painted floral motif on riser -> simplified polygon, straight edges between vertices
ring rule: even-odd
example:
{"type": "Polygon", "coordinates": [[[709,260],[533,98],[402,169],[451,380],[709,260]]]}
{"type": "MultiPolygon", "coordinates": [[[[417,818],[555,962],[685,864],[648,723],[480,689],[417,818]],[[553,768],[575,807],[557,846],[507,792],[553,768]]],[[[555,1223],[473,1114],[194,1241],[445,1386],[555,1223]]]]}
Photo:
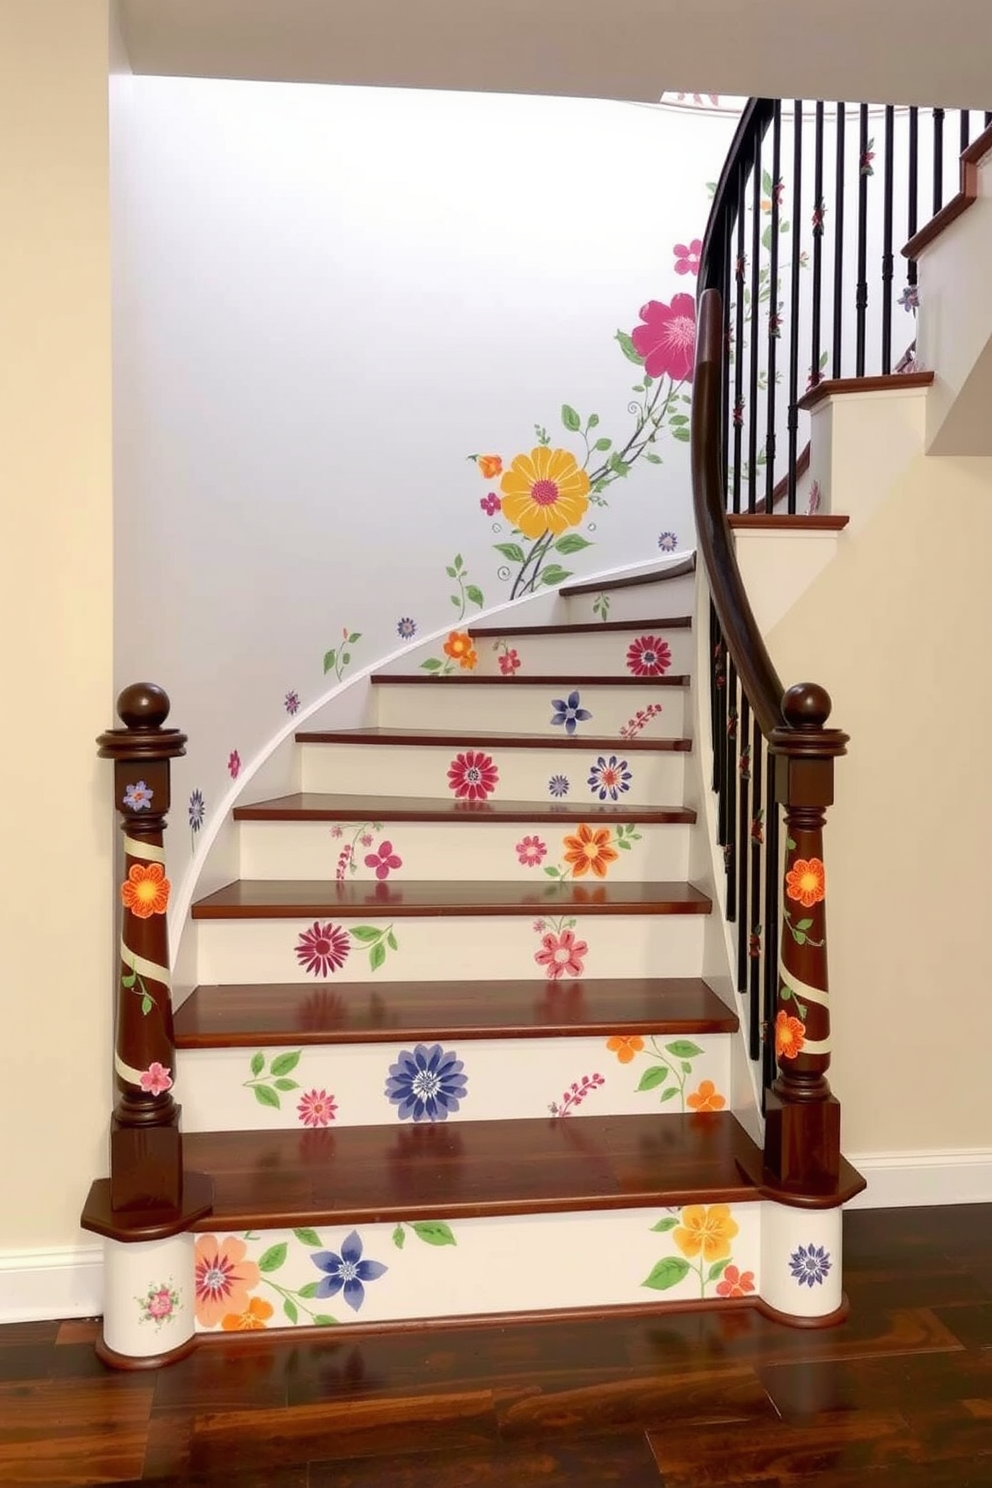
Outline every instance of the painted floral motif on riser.
{"type": "MultiPolygon", "coordinates": [[[[356,870],[347,877],[364,881],[442,880],[446,879],[540,881],[544,867],[561,859],[563,836],[576,828],[551,822],[523,823],[475,822],[467,812],[468,820],[454,823],[385,822],[367,847],[359,843],[349,863],[356,870]],[[400,867],[390,865],[398,857],[400,867]]],[[[344,824],[342,839],[333,838],[327,822],[241,822],[240,827],[241,877],[252,879],[335,879],[339,853],[350,849],[351,823],[344,824]]],[[[610,881],[684,881],[688,873],[689,825],[646,823],[635,827],[640,839],[611,866],[610,881]]],[[[582,819],[593,826],[608,826],[615,836],[619,820],[612,802],[609,816],[591,792],[588,770],[575,778],[575,801],[583,805],[582,796],[590,804],[582,819]]],[[[631,773],[636,777],[638,761],[634,756],[631,773]]]]}
{"type": "MultiPolygon", "coordinates": [[[[695,601],[694,576],[690,574],[665,581],[609,591],[606,595],[608,601],[605,610],[601,597],[594,593],[587,593],[564,600],[566,608],[562,618],[572,622],[630,621],[633,626],[639,625],[646,616],[693,614],[695,601]]],[[[671,558],[671,554],[659,553],[659,561],[671,558]]]]}
{"type": "MultiPolygon", "coordinates": [[[[208,984],[302,982],[325,986],[337,981],[365,982],[384,978],[417,981],[539,977],[547,973],[541,960],[543,936],[552,932],[535,930],[536,924],[548,925],[556,886],[545,880],[547,889],[534,885],[534,916],[388,918],[388,905],[371,897],[367,918],[334,919],[210,920],[196,922],[198,982],[208,984]],[[314,924],[322,935],[327,925],[345,934],[335,944],[348,943],[338,965],[317,978],[293,952],[303,935],[313,936],[314,924]],[[392,933],[397,948],[386,947],[385,959],[373,968],[369,949],[392,933]],[[364,932],[356,938],[349,933],[349,925],[364,932]]],[[[696,976],[701,966],[705,915],[613,915],[597,917],[579,915],[562,931],[585,949],[561,973],[559,979],[656,976],[696,976]]],[[[576,885],[595,901],[600,885],[576,885]]]]}
{"type": "MultiPolygon", "coordinates": [[[[411,746],[402,748],[353,744],[307,744],[302,747],[302,790],[315,792],[422,797],[450,801],[456,798],[450,773],[459,755],[483,752],[494,764],[498,780],[484,799],[551,802],[592,801],[587,779],[601,751],[584,748],[578,732],[568,748],[488,748],[470,743],[463,746],[411,746]]],[[[683,800],[686,752],[678,750],[638,750],[627,756],[633,772],[622,802],[637,805],[679,805],[683,800]]],[[[668,700],[663,698],[661,714],[650,720],[637,736],[644,739],[660,737],[653,732],[664,716],[668,700]]],[[[620,731],[637,713],[632,705],[615,731],[618,754],[622,755],[624,740],[620,731]]]]}
{"type": "MultiPolygon", "coordinates": [[[[179,1056],[179,1083],[185,1130],[297,1129],[362,1125],[410,1125],[490,1119],[544,1117],[555,1111],[563,1119],[612,1114],[676,1114],[727,1109],[730,1084],[730,1034],[682,1036],[644,1034],[635,1036],[530,1038],[508,1041],[456,1037],[420,1042],[242,1048],[182,1052],[179,1056]]],[[[552,1014],[556,1000],[568,1003],[569,987],[550,983],[545,1000],[552,1014]]],[[[319,1005],[326,1016],[334,1009],[327,993],[319,1005]]]]}
{"type": "MultiPolygon", "coordinates": [[[[435,1234],[423,1236],[409,1222],[197,1235],[197,1331],[257,1331],[263,1328],[368,1323],[422,1317],[699,1300],[701,1283],[694,1267],[662,1292],[648,1283],[665,1252],[680,1253],[669,1234],[658,1234],[656,1226],[667,1219],[693,1219],[689,1212],[639,1208],[609,1212],[433,1221],[435,1234]]],[[[739,1275],[748,1275],[760,1287],[761,1203],[733,1205],[716,1227],[730,1238],[710,1241],[739,1275]]],[[[716,1280],[706,1284],[705,1297],[717,1299],[716,1280]]]]}
{"type": "Polygon", "coordinates": [[[651,732],[654,738],[682,737],[687,688],[652,686],[650,677],[640,686],[615,687],[568,682],[566,673],[561,685],[546,689],[496,678],[491,683],[460,685],[456,682],[429,684],[378,684],[373,690],[374,723],[380,727],[413,729],[424,726],[428,717],[432,728],[450,730],[463,729],[470,718],[472,729],[535,734],[618,737],[628,718],[640,708],[661,700],[664,708],[651,732]],[[577,692],[579,698],[574,706],[567,701],[577,692]]]}
{"type": "Polygon", "coordinates": [[[687,674],[692,670],[695,658],[694,638],[689,628],[677,628],[633,626],[628,632],[609,631],[598,633],[510,636],[502,640],[480,637],[476,642],[479,657],[478,674],[498,676],[506,675],[506,656],[511,653],[515,661],[512,676],[549,675],[566,677],[580,663],[584,673],[600,676],[687,674]],[[641,658],[653,649],[658,655],[658,666],[647,663],[650,670],[637,671],[646,664],[641,658]],[[640,643],[659,642],[655,648],[640,643]]]}

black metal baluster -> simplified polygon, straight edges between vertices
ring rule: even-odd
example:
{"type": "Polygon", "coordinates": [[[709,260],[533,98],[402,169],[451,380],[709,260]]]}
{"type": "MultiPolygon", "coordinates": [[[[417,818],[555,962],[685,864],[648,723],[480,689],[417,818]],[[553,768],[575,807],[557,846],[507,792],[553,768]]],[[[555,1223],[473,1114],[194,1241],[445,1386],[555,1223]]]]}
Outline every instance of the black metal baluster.
{"type": "Polygon", "coordinates": [[[833,319],[832,375],[834,379],[842,377],[843,275],[844,229],[845,126],[846,122],[844,102],[838,102],[836,120],[836,155],[834,241],[834,284],[833,319]]]}
{"type": "Polygon", "coordinates": [[[792,254],[790,284],[790,304],[788,317],[790,341],[787,427],[788,431],[788,475],[787,510],[789,514],[795,514],[797,502],[797,485],[796,468],[798,453],[798,397],[800,324],[799,319],[801,252],[803,102],[797,98],[794,103],[792,214],[792,254]]]}
{"type": "Polygon", "coordinates": [[[932,214],[936,215],[943,203],[943,151],[944,147],[943,134],[945,112],[943,108],[933,108],[933,183],[932,214]]]}
{"type": "Polygon", "coordinates": [[[739,709],[739,688],[736,669],[729,654],[726,659],[726,677],[727,709],[725,727],[723,780],[726,799],[726,836],[723,844],[726,872],[726,917],[729,923],[735,922],[737,914],[736,901],[736,863],[737,845],[736,826],[737,724],[739,709]]]}
{"type": "Polygon", "coordinates": [[[765,839],[765,918],[764,1004],[762,1018],[764,1030],[763,1093],[771,1086],[776,1074],[776,1065],[774,1041],[774,1021],[777,1002],[779,977],[778,918],[779,914],[780,876],[779,835],[780,811],[775,792],[775,756],[769,754],[767,760],[765,839]]]}
{"type": "Polygon", "coordinates": [[[869,148],[869,127],[868,106],[861,103],[859,111],[859,154],[857,248],[857,280],[855,300],[856,310],[856,334],[855,377],[863,377],[865,373],[866,329],[868,298],[867,265],[867,225],[868,187],[870,164],[868,160],[869,148]]]}
{"type": "Polygon", "coordinates": [[[992,122],[992,111],[985,111],[984,116],[984,128],[988,128],[992,122]]]}
{"type": "MultiPolygon", "coordinates": [[[[907,238],[911,239],[916,234],[918,222],[919,179],[918,174],[919,126],[918,109],[912,106],[909,110],[908,149],[908,205],[907,238]]],[[[915,260],[909,259],[907,270],[907,278],[909,285],[915,286],[917,282],[917,265],[915,260]]]]}
{"type": "Polygon", "coordinates": [[[759,135],[755,141],[752,173],[752,217],[749,322],[749,340],[750,362],[748,384],[748,460],[747,483],[748,497],[747,510],[752,513],[756,512],[756,496],[758,437],[758,379],[760,342],[759,338],[761,287],[760,261],[761,253],[761,200],[762,176],[761,161],[763,137],[759,135]]]}
{"type": "Polygon", "coordinates": [[[959,141],[961,154],[966,150],[970,142],[970,111],[963,108],[960,112],[960,132],[959,141]]]}
{"type": "Polygon", "coordinates": [[[735,263],[736,284],[734,354],[734,405],[732,413],[733,429],[733,453],[732,511],[737,514],[741,511],[744,400],[744,349],[746,256],[745,245],[745,177],[742,169],[738,175],[736,252],[735,263]]]}
{"type": "Polygon", "coordinates": [[[750,821],[748,827],[751,867],[752,926],[749,941],[749,967],[748,990],[749,1018],[749,1052],[752,1059],[759,1058],[763,969],[766,941],[767,915],[762,890],[762,865],[764,854],[761,838],[763,818],[764,740],[756,719],[754,720],[751,761],[752,793],[750,821]]]}
{"type": "Polygon", "coordinates": [[[885,110],[883,205],[882,291],[881,312],[882,316],[881,337],[881,370],[884,376],[891,372],[892,348],[892,285],[894,274],[893,236],[894,220],[894,107],[888,106],[885,110]]]}
{"type": "Polygon", "coordinates": [[[767,328],[767,380],[765,458],[765,512],[772,514],[775,481],[777,344],[781,333],[781,308],[779,300],[779,258],[781,147],[781,100],[775,100],[772,124],[772,155],[770,213],[769,298],[767,328]]]}
{"type": "Polygon", "coordinates": [[[715,607],[711,599],[709,633],[711,728],[711,742],[713,754],[712,789],[719,794],[721,783],[721,700],[723,688],[723,640],[715,607]]]}
{"type": "Polygon", "coordinates": [[[822,251],[826,206],[823,193],[824,104],[819,100],[816,104],[814,148],[814,208],[812,217],[813,237],[812,271],[811,346],[811,363],[809,386],[814,386],[820,381],[821,346],[822,251]]]}
{"type": "Polygon", "coordinates": [[[737,728],[737,740],[733,755],[738,774],[738,913],[737,936],[737,989],[742,994],[746,992],[748,984],[749,879],[750,855],[747,849],[749,826],[751,711],[746,695],[742,690],[737,728]]]}

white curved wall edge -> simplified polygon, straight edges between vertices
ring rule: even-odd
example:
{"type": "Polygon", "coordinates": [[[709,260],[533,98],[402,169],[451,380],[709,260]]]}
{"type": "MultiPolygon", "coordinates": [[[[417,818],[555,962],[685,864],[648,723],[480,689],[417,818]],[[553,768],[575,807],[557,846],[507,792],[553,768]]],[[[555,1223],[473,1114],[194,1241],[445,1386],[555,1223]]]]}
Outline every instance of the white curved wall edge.
{"type": "MultiPolygon", "coordinates": [[[[199,849],[172,900],[169,929],[176,947],[188,921],[189,909],[202,878],[211,870],[215,849],[235,851],[230,834],[225,844],[223,831],[233,809],[283,744],[291,744],[295,733],[308,725],[315,728],[320,714],[347,697],[357,699],[356,685],[407,656],[448,636],[453,626],[447,624],[418,637],[373,660],[347,678],[328,687],[317,699],[285,722],[252,759],[248,760],[216,807],[208,825],[204,829],[199,849]]],[[[504,601],[466,616],[459,624],[467,627],[483,624],[502,614],[531,605],[540,623],[562,602],[556,590],[504,601]]],[[[576,576],[575,582],[585,584],[632,576],[673,565],[691,556],[694,549],[683,549],[670,555],[670,560],[661,565],[656,558],[576,576]]],[[[285,775],[280,783],[269,770],[265,777],[265,794],[283,793],[294,788],[285,775]]],[[[346,722],[336,721],[336,727],[359,726],[359,718],[346,722]]],[[[222,881],[229,882],[238,875],[227,871],[222,881]]]]}
{"type": "MultiPolygon", "coordinates": [[[[850,1161],[868,1178],[868,1188],[846,1207],[867,1209],[983,1203],[992,1201],[992,1149],[936,1150],[849,1154],[850,1161]]],[[[67,1318],[97,1317],[103,1304],[103,1246],[97,1243],[73,1247],[0,1252],[0,1324],[67,1318]]]]}

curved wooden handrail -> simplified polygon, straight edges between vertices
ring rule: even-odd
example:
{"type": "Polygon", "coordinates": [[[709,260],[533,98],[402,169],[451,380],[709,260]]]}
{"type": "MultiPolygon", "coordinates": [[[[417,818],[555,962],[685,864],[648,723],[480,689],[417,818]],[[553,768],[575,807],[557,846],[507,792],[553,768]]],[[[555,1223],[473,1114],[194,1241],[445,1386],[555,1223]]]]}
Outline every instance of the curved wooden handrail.
{"type": "Polygon", "coordinates": [[[720,288],[723,269],[729,257],[729,246],[725,237],[732,214],[730,202],[736,203],[741,175],[746,173],[756,143],[762,139],[774,116],[774,99],[751,98],[743,111],[717,184],[701,250],[698,289],[699,294],[710,288],[720,288]]]}
{"type": "Polygon", "coordinates": [[[722,412],[724,327],[721,295],[716,288],[705,288],[699,301],[690,445],[693,494],[698,541],[710,582],[711,595],[728,651],[765,738],[786,724],[781,705],[784,689],[760,633],[744,587],[725,510],[725,486],[722,465],[722,412]]]}

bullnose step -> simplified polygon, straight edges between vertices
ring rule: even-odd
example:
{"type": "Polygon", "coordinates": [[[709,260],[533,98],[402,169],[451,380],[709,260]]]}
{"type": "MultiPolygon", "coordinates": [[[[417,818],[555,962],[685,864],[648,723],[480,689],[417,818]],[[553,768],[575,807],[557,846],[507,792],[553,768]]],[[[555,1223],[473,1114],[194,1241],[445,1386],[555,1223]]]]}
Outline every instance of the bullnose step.
{"type": "Polygon", "coordinates": [[[205,985],[197,987],[175,1015],[176,1046],[181,1049],[367,1043],[464,1038],[481,1039],[601,1036],[632,1033],[674,1035],[736,1032],[740,1021],[702,978],[623,978],[561,983],[539,980],[472,982],[423,982],[339,983],[324,990],[298,983],[205,985]]]}
{"type": "Polygon", "coordinates": [[[495,800],[477,801],[449,800],[427,797],[394,797],[370,795],[339,795],[317,792],[302,792],[234,808],[235,821],[359,821],[415,821],[444,823],[531,822],[572,824],[591,821],[642,824],[693,824],[696,820],[696,810],[686,807],[600,804],[594,801],[573,803],[553,801],[534,802],[495,800]]]}
{"type": "Polygon", "coordinates": [[[693,745],[689,738],[623,737],[578,733],[573,735],[559,734],[509,733],[495,731],[407,729],[370,726],[362,728],[335,730],[299,731],[293,737],[300,744],[357,744],[406,748],[420,746],[438,746],[459,748],[469,745],[503,750],[510,749],[556,750],[583,753],[612,751],[663,752],[689,752],[693,745]]]}
{"type": "Polygon", "coordinates": [[[341,918],[371,915],[399,917],[524,916],[559,914],[649,916],[710,914],[711,899],[689,883],[547,882],[536,887],[511,881],[442,881],[338,882],[323,880],[237,880],[194,903],[191,914],[195,920],[280,919],[331,916],[341,918]]]}
{"type": "Polygon", "coordinates": [[[213,1180],[213,1211],[192,1227],[201,1231],[239,1231],[288,1227],[546,1214],[755,1201],[761,1196],[741,1167],[761,1154],[733,1116],[722,1112],[658,1119],[656,1115],[501,1120],[328,1128],[308,1131],[302,1141],[299,1130],[192,1132],[184,1136],[185,1165],[213,1180]]]}

